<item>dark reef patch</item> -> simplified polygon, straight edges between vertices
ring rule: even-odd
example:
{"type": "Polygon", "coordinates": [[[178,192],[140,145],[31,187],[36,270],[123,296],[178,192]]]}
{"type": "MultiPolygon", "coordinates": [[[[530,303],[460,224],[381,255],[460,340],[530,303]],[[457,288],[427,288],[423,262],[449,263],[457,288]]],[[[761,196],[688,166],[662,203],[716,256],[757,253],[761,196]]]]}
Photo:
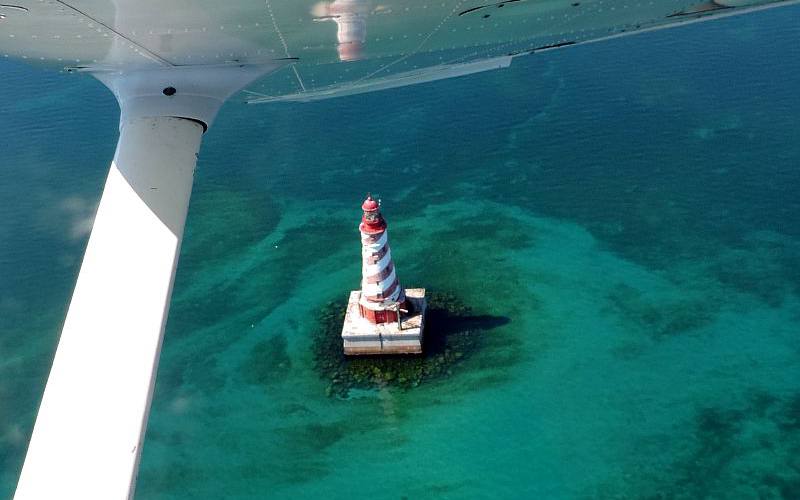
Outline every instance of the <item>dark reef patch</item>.
{"type": "Polygon", "coordinates": [[[242,368],[245,378],[249,382],[260,385],[268,386],[284,380],[291,369],[292,363],[287,351],[288,342],[284,335],[276,335],[257,343],[252,349],[242,368]]]}
{"type": "Polygon", "coordinates": [[[786,401],[784,410],[777,421],[778,428],[785,432],[792,432],[800,434],[800,392],[786,401]]]}
{"type": "Polygon", "coordinates": [[[708,325],[712,323],[719,307],[712,301],[687,298],[682,298],[678,300],[653,302],[646,299],[641,291],[626,284],[619,284],[612,289],[607,296],[607,309],[618,315],[627,327],[646,333],[657,340],[672,336],[684,334],[708,325]]]}
{"type": "MultiPolygon", "coordinates": [[[[246,332],[249,325],[258,321],[290,297],[298,282],[295,272],[276,273],[275,269],[291,270],[307,268],[328,257],[337,248],[352,241],[352,227],[339,220],[328,218],[321,218],[286,230],[280,239],[263,246],[267,258],[259,259],[243,274],[246,279],[224,281],[211,285],[205,290],[197,290],[190,295],[183,295],[173,302],[170,318],[169,335],[188,335],[199,329],[211,327],[224,318],[228,321],[237,320],[229,325],[226,343],[235,340],[234,334],[246,332]],[[262,284],[266,282],[271,283],[267,288],[262,284]],[[324,246],[318,243],[324,241],[324,246]]],[[[203,265],[183,267],[183,256],[182,267],[176,279],[178,286],[202,276],[203,265]]],[[[227,258],[234,262],[234,256],[259,242],[253,241],[231,249],[227,258]]],[[[265,238],[266,232],[256,229],[259,238],[265,238]]],[[[230,226],[230,231],[237,231],[236,226],[230,226]]]]}
{"type": "Polygon", "coordinates": [[[800,427],[798,423],[798,411],[800,407],[800,394],[781,396],[759,390],[750,394],[743,403],[729,407],[699,406],[692,422],[690,437],[678,458],[667,465],[657,460],[645,467],[638,461],[625,475],[621,482],[604,484],[590,497],[654,499],[738,498],[800,499],[800,427]]]}
{"type": "Polygon", "coordinates": [[[271,310],[287,300],[298,285],[296,270],[306,269],[327,258],[339,248],[352,242],[353,227],[339,219],[319,217],[313,220],[306,221],[301,225],[290,228],[283,232],[281,239],[274,242],[271,258],[259,260],[250,271],[252,286],[246,287],[247,296],[240,299],[246,309],[256,314],[259,318],[265,316],[271,310]],[[269,277],[270,287],[263,287],[258,276],[269,277]],[[275,269],[287,270],[287,272],[275,273],[275,269]]]}
{"type": "Polygon", "coordinates": [[[510,319],[502,316],[477,315],[453,294],[429,292],[423,351],[422,355],[344,357],[342,348],[341,331],[346,305],[344,301],[330,302],[322,309],[318,326],[313,337],[313,354],[315,367],[321,377],[330,382],[326,390],[328,396],[337,395],[347,398],[350,388],[374,388],[392,386],[408,389],[425,382],[451,375],[454,368],[479,350],[484,344],[487,331],[509,323],[510,319]]]}
{"type": "Polygon", "coordinates": [[[752,239],[741,248],[729,250],[723,254],[710,266],[710,270],[720,283],[737,291],[754,296],[772,307],[780,307],[788,294],[797,292],[800,286],[800,250],[796,243],[783,240],[764,240],[752,239]]]}
{"type": "Polygon", "coordinates": [[[282,217],[282,208],[268,193],[256,190],[245,191],[230,189],[206,189],[198,192],[192,197],[180,267],[191,267],[202,264],[210,260],[225,259],[255,243],[274,230],[282,217]]]}
{"type": "MultiPolygon", "coordinates": [[[[352,243],[357,234],[349,220],[344,221],[340,218],[332,217],[323,217],[319,216],[305,222],[301,225],[285,230],[282,239],[276,243],[281,252],[282,263],[293,268],[300,269],[330,256],[332,250],[352,243]]],[[[295,278],[293,274],[289,273],[288,281],[293,281],[295,278]]]]}
{"type": "Polygon", "coordinates": [[[673,488],[687,492],[694,498],[724,497],[728,491],[733,498],[739,494],[756,493],[758,497],[791,499],[800,498],[800,462],[796,458],[800,452],[800,430],[790,424],[797,419],[796,411],[799,394],[784,400],[764,392],[757,392],[751,396],[744,407],[731,409],[703,408],[698,411],[695,420],[696,447],[681,463],[675,465],[673,488]],[[730,490],[731,484],[737,484],[738,488],[730,490]],[[769,462],[763,462],[768,456],[769,462]]]}
{"type": "Polygon", "coordinates": [[[444,241],[466,239],[478,242],[490,242],[498,247],[508,250],[517,250],[530,247],[533,243],[533,238],[530,233],[532,228],[521,224],[515,219],[504,214],[497,210],[490,210],[477,216],[465,217],[458,217],[450,223],[452,229],[438,231],[437,236],[444,241]]]}
{"type": "Polygon", "coordinates": [[[330,465],[326,456],[328,449],[347,437],[349,433],[353,433],[352,423],[344,420],[328,421],[307,423],[277,428],[274,435],[277,439],[275,446],[281,453],[263,456],[258,459],[261,463],[258,470],[253,470],[253,478],[264,477],[264,470],[270,470],[270,481],[280,484],[289,485],[295,485],[317,481],[331,473],[330,465]]]}

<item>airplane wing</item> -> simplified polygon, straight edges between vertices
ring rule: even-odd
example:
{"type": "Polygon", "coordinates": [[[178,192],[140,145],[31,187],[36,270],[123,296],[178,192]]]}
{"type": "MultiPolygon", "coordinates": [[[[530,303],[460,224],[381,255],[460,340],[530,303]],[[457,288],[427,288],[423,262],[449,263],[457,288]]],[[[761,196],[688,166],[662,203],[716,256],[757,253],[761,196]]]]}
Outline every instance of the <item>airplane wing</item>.
{"type": "Polygon", "coordinates": [[[284,100],[306,101],[380,88],[402,85],[468,73],[469,69],[482,70],[493,64],[480,62],[527,54],[786,5],[795,4],[799,0],[336,0],[332,1],[240,0],[234,3],[205,0],[182,0],[166,3],[162,0],[14,0],[14,4],[0,4],[0,52],[3,56],[70,70],[92,71],[155,67],[200,66],[227,64],[258,64],[267,61],[285,61],[285,68],[249,86],[253,102],[284,100]]]}

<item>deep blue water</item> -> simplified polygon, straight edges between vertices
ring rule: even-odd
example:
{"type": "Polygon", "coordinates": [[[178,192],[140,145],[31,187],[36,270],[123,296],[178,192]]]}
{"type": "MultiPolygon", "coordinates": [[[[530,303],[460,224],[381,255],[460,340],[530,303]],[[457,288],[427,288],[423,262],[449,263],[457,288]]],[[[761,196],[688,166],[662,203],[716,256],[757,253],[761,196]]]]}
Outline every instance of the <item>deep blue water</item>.
{"type": "MultiPolygon", "coordinates": [[[[226,105],[203,144],[138,483],[137,498],[355,498],[800,498],[800,125],[800,9],[794,7],[517,59],[510,69],[454,80],[316,103],[266,106],[226,105]],[[358,206],[365,191],[381,193],[399,275],[403,283],[456,292],[478,313],[505,318],[481,351],[454,369],[451,377],[407,391],[387,389],[345,399],[329,398],[311,363],[310,341],[320,307],[358,285],[358,206]],[[276,347],[263,357],[264,342],[276,347]]],[[[59,74],[0,60],[0,463],[0,499],[12,494],[115,141],[118,111],[112,95],[89,77],[59,74]]]]}

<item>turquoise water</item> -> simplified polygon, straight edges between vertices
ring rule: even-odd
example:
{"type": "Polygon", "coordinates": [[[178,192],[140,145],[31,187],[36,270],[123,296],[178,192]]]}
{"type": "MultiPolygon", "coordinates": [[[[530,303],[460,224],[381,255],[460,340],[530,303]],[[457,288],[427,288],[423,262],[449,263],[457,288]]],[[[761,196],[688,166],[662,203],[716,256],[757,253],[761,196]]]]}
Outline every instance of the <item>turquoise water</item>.
{"type": "MultiPolygon", "coordinates": [[[[507,70],[422,86],[303,105],[225,106],[202,150],[138,482],[137,498],[667,498],[800,498],[800,125],[800,32],[797,7],[519,59],[507,70]],[[359,392],[348,399],[328,398],[312,364],[309,344],[317,310],[359,283],[358,206],[366,190],[381,194],[389,223],[394,257],[403,284],[457,292],[478,313],[509,319],[488,332],[483,349],[442,380],[405,392],[393,389],[359,392]]],[[[109,93],[89,78],[43,72],[5,61],[0,64],[0,386],[0,498],[11,496],[116,138],[117,107],[109,93]]]]}

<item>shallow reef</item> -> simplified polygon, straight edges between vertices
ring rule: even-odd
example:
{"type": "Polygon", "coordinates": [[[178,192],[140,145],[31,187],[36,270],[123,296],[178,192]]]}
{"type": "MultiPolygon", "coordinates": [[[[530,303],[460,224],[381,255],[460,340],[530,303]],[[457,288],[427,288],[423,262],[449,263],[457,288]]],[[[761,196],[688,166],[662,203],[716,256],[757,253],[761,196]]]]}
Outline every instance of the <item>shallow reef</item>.
{"type": "MultiPolygon", "coordinates": [[[[699,404],[694,415],[686,424],[690,435],[676,453],[659,458],[659,452],[654,450],[651,459],[638,457],[619,479],[606,482],[594,492],[583,496],[590,498],[625,498],[647,500],[673,500],[707,498],[795,499],[800,498],[800,393],[779,394],[756,388],[740,403],[728,405],[699,404]]],[[[655,439],[648,446],[667,447],[655,439]]],[[[663,439],[673,439],[665,435],[663,439]]]]}
{"type": "Polygon", "coordinates": [[[320,312],[318,325],[313,336],[313,354],[315,368],[322,378],[330,382],[325,391],[328,396],[347,397],[351,388],[365,389],[392,386],[407,390],[429,381],[452,375],[454,367],[467,359],[481,348],[486,331],[509,322],[507,317],[486,315],[475,315],[470,307],[452,293],[429,291],[422,355],[367,356],[347,357],[343,354],[341,331],[347,304],[343,301],[329,302],[320,312]]]}

